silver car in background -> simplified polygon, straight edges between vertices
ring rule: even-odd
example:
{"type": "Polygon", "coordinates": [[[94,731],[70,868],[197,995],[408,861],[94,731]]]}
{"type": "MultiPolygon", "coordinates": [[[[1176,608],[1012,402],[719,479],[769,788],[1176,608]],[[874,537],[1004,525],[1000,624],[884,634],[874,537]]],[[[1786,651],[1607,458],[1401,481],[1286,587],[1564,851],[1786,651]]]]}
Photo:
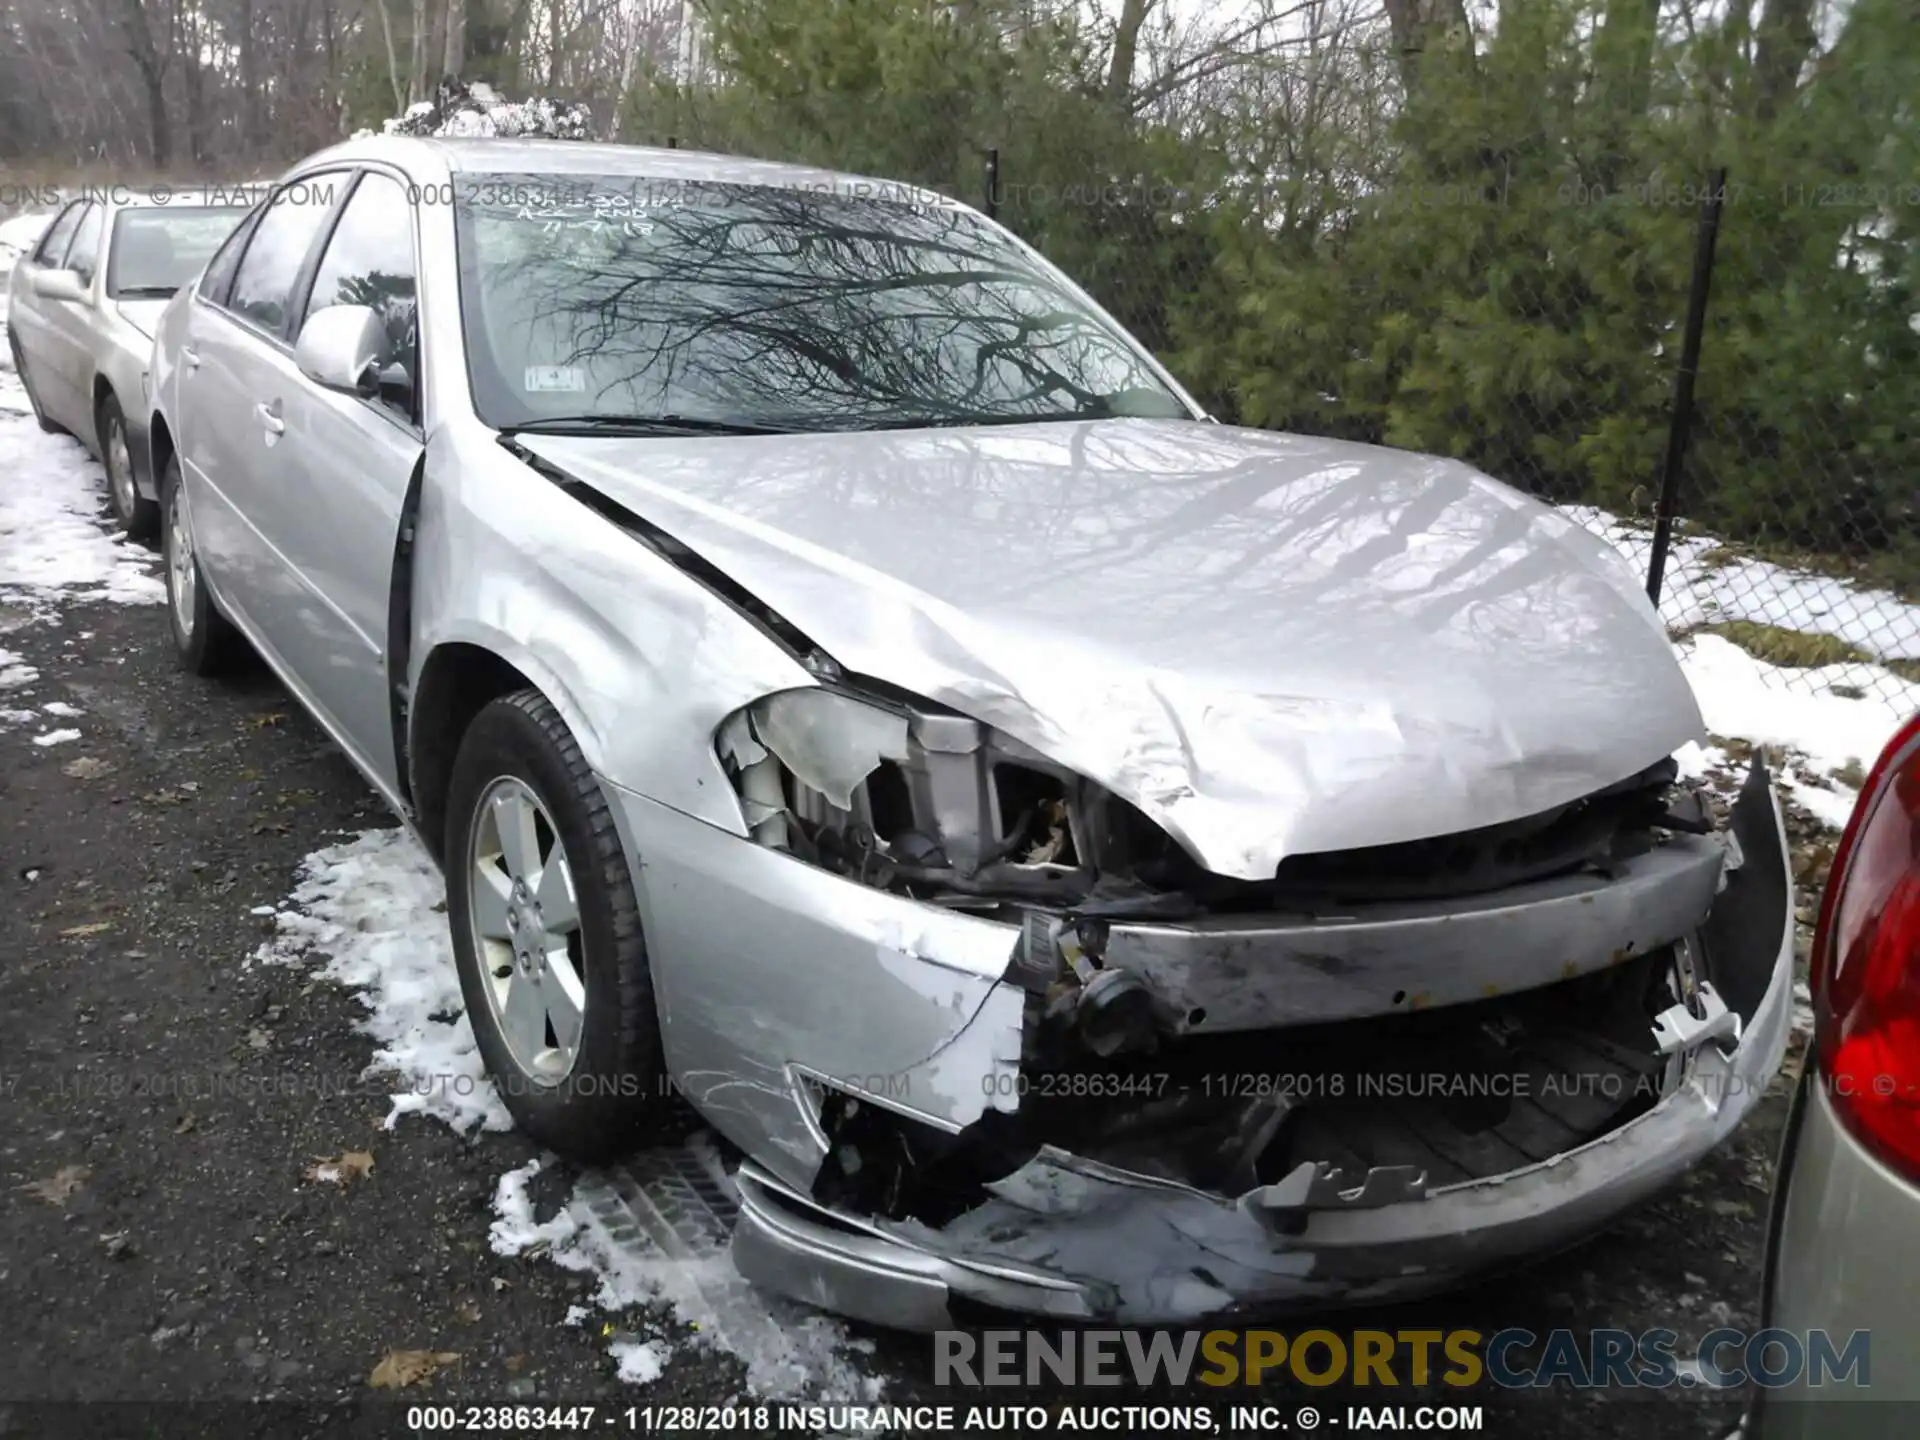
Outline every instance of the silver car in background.
{"type": "Polygon", "coordinates": [[[1417,1294],[1579,1239],[1677,1176],[1739,1123],[1781,1061],[1791,1005],[1792,894],[1778,807],[1759,762],[1725,825],[1675,786],[1674,750],[1703,734],[1700,713],[1640,582],[1608,547],[1553,511],[1455,461],[1213,423],[1121,327],[1027,245],[961,204],[877,180],[712,156],[573,143],[380,137],[306,161],[165,312],[155,344],[153,438],[174,643],[188,668],[210,673],[250,641],[440,861],[468,1019],[508,1107],[531,1136],[584,1160],[645,1144],[682,1096],[734,1147],[738,1268],[764,1285],[876,1323],[933,1328],[966,1304],[1142,1322],[1417,1294]]]}
{"type": "Polygon", "coordinates": [[[42,430],[71,432],[108,470],[110,501],[118,524],[131,536],[145,539],[157,528],[158,494],[146,461],[147,368],[158,315],[178,288],[193,279],[247,210],[223,198],[212,204],[115,190],[81,195],[56,213],[37,244],[12,270],[8,312],[13,360],[42,430]]]}
{"type": "Polygon", "coordinates": [[[1869,776],[1831,865],[1809,969],[1815,1008],[1814,1040],[1788,1122],[1775,1184],[1761,1322],[1806,1345],[1811,1332],[1824,1331],[1833,1350],[1843,1354],[1857,1332],[1865,1332],[1869,1367],[1843,1381],[1805,1369],[1784,1387],[1757,1386],[1746,1434],[1753,1440],[1868,1440],[1913,1432],[1912,1418],[1920,1401],[1920,1136],[1920,717],[1894,735],[1869,776]]]}

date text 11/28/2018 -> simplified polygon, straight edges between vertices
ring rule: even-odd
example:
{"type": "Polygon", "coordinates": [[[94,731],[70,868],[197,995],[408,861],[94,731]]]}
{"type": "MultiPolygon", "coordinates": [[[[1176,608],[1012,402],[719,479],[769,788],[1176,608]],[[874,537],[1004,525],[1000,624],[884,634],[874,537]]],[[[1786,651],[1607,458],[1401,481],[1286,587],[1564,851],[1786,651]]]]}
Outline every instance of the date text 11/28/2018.
{"type": "Polygon", "coordinates": [[[724,1434],[918,1433],[941,1434],[1135,1432],[1140,1429],[1195,1434],[1298,1428],[1298,1424],[1275,1423],[1254,1407],[1236,1407],[1226,1416],[1212,1406],[1096,1404],[1049,1407],[1010,1405],[852,1405],[840,1404],[611,1406],[515,1404],[511,1405],[419,1405],[407,1407],[406,1422],[409,1434],[503,1433],[521,1436],[539,1433],[724,1434]]]}

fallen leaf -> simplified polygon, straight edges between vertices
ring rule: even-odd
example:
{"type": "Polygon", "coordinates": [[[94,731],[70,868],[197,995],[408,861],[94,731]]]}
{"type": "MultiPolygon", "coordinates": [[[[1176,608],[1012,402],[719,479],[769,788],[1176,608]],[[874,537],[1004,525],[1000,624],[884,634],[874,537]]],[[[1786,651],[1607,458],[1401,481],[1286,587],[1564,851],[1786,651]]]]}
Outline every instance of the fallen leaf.
{"type": "Polygon", "coordinates": [[[89,756],[82,756],[66,763],[61,767],[63,773],[73,778],[88,779],[97,778],[113,772],[116,767],[110,762],[89,756]]]}
{"type": "Polygon", "coordinates": [[[246,1039],[248,1046],[255,1050],[264,1050],[270,1047],[271,1037],[262,1029],[255,1027],[247,1032],[246,1039]]]}
{"type": "Polygon", "coordinates": [[[318,1182],[345,1186],[368,1175],[374,1166],[374,1158],[369,1151],[345,1151],[337,1158],[315,1157],[315,1162],[304,1172],[305,1178],[318,1182]]]}
{"type": "Polygon", "coordinates": [[[503,1358],[503,1367],[510,1374],[518,1374],[524,1366],[526,1358],[524,1355],[512,1355],[503,1358]]]}
{"type": "Polygon", "coordinates": [[[66,928],[60,932],[61,936],[78,938],[99,934],[110,929],[112,921],[100,921],[86,923],[66,928]]]}
{"type": "Polygon", "coordinates": [[[457,1362],[461,1357],[457,1352],[434,1352],[419,1350],[393,1350],[375,1367],[368,1381],[370,1387],[396,1389],[416,1384],[428,1378],[441,1368],[457,1362]]]}
{"type": "Polygon", "coordinates": [[[256,728],[265,728],[276,727],[284,723],[287,717],[284,712],[272,712],[254,715],[249,722],[256,728]]]}
{"type": "Polygon", "coordinates": [[[192,1113],[184,1114],[173,1128],[175,1134],[186,1134],[194,1130],[196,1125],[196,1120],[192,1113]]]}
{"type": "Polygon", "coordinates": [[[26,1184],[20,1188],[52,1204],[63,1207],[68,1199],[79,1189],[90,1173],[88,1167],[76,1165],[63,1167],[51,1177],[26,1184]]]}
{"type": "Polygon", "coordinates": [[[469,1297],[464,1297],[455,1304],[454,1310],[455,1318],[464,1324],[478,1324],[483,1317],[483,1313],[478,1303],[469,1297]]]}

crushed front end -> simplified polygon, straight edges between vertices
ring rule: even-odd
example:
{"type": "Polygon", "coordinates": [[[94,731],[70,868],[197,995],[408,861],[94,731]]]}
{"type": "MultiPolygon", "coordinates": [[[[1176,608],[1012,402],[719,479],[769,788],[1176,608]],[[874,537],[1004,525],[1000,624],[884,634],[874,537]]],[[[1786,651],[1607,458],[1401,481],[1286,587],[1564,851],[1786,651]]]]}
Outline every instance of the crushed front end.
{"type": "Polygon", "coordinates": [[[642,867],[669,1065],[694,1104],[744,1151],[734,1258],[748,1279],[838,1312],[888,1325],[937,1328],[969,1305],[1137,1323],[1409,1296],[1575,1241],[1662,1187],[1727,1135],[1775,1075],[1787,1037],[1792,950],[1792,883],[1778,808],[1759,760],[1724,825],[1676,783],[1672,761],[1550,811],[1472,832],[1346,852],[1290,856],[1263,882],[1209,874],[1133,806],[985,725],[905,696],[851,698],[825,688],[772,697],[734,715],[716,739],[751,839],[741,841],[628,794],[621,813],[642,867]]]}

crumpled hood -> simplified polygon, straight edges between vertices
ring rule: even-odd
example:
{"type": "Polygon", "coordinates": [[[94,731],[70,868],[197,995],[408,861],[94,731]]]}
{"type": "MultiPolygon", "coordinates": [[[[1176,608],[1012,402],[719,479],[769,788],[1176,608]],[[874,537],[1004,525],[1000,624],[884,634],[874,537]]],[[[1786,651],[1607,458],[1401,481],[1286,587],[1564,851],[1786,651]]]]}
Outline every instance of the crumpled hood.
{"type": "Polygon", "coordinates": [[[1130,420],[762,438],[519,438],[527,448],[671,533],[798,626],[850,671],[882,678],[996,726],[1139,805],[1218,874],[1266,879],[1284,856],[1397,842],[1512,820],[1565,803],[1634,774],[1704,733],[1700,714],[1655,613],[1627,567],[1600,541],[1555,512],[1457,462],[1382,448],[1192,422],[1130,420]]]}

